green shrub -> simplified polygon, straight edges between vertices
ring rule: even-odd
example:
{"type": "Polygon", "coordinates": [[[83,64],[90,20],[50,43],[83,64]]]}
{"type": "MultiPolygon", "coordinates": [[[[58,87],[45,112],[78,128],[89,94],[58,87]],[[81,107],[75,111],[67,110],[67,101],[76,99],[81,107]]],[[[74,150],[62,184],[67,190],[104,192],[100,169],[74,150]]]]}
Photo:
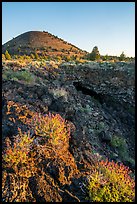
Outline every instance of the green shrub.
{"type": "Polygon", "coordinates": [[[32,82],[34,80],[32,74],[30,72],[26,71],[22,71],[20,72],[16,72],[16,76],[19,80],[23,80],[27,82],[32,82]]]}
{"type": "Polygon", "coordinates": [[[119,136],[115,135],[112,137],[112,138],[110,143],[112,147],[117,149],[119,156],[126,161],[129,156],[128,153],[128,147],[125,139],[119,136]]]}
{"type": "Polygon", "coordinates": [[[9,69],[5,70],[4,70],[2,74],[2,78],[6,80],[12,79],[11,78],[11,74],[12,76],[13,71],[9,69]]]}
{"type": "Polygon", "coordinates": [[[121,137],[114,135],[111,140],[111,146],[118,148],[122,148],[123,149],[127,146],[126,143],[125,139],[121,137]]]}
{"type": "Polygon", "coordinates": [[[34,75],[28,71],[27,70],[23,71],[18,71],[14,72],[13,70],[7,70],[3,72],[2,78],[6,80],[12,80],[10,79],[18,81],[16,80],[22,80],[26,82],[30,83],[34,81],[34,75]]]}
{"type": "Polygon", "coordinates": [[[90,202],[133,202],[135,198],[135,184],[134,179],[132,179],[130,175],[131,171],[129,171],[128,167],[127,167],[122,164],[119,165],[118,163],[111,162],[107,161],[101,161],[97,167],[93,172],[90,177],[88,188],[90,202]]]}

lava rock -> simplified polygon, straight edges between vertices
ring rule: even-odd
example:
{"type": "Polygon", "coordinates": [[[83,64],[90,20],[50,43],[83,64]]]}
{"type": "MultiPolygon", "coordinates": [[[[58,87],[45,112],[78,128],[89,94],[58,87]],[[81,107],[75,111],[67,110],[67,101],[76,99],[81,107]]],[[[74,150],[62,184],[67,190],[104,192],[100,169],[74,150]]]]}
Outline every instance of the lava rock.
{"type": "Polygon", "coordinates": [[[102,131],[99,133],[99,137],[103,143],[104,142],[109,143],[110,142],[112,137],[108,132],[102,131]]]}

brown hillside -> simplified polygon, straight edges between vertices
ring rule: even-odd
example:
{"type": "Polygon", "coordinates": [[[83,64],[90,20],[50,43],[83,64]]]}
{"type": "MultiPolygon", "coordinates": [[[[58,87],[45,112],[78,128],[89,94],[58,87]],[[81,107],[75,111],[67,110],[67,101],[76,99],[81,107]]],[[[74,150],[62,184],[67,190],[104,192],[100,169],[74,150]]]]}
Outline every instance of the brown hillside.
{"type": "Polygon", "coordinates": [[[68,43],[60,38],[49,33],[44,31],[43,32],[39,31],[31,31],[24,33],[9,41],[2,46],[2,51],[4,54],[7,49],[11,55],[18,54],[22,55],[25,54],[30,54],[35,52],[35,50],[36,50],[38,54],[42,55],[51,56],[69,56],[67,55],[73,56],[71,55],[78,56],[82,56],[86,54],[87,54],[87,52],[80,49],[73,45],[69,43],[68,43]]]}

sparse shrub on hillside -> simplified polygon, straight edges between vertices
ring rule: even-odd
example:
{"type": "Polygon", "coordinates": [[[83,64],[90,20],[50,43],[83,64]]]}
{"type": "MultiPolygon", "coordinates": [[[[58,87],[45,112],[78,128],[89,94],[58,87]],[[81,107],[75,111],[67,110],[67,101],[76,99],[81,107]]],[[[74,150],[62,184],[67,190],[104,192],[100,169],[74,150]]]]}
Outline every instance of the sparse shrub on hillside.
{"type": "Polygon", "coordinates": [[[68,56],[64,55],[62,56],[62,60],[67,61],[67,57],[68,56]]]}
{"type": "Polygon", "coordinates": [[[24,58],[24,56],[23,55],[19,55],[18,59],[22,62],[23,62],[24,58]]]}
{"type": "Polygon", "coordinates": [[[85,63],[85,60],[84,60],[79,57],[77,57],[75,62],[78,63],[85,63]]]}
{"type": "Polygon", "coordinates": [[[62,59],[61,56],[57,56],[56,58],[58,62],[61,62],[62,59]]]}
{"type": "Polygon", "coordinates": [[[28,55],[24,55],[24,59],[31,60],[31,57],[28,55]]]}
{"type": "Polygon", "coordinates": [[[44,60],[48,61],[49,58],[50,57],[45,55],[44,58],[44,60]]]}
{"type": "Polygon", "coordinates": [[[7,49],[5,53],[5,57],[7,60],[11,60],[11,56],[8,51],[7,49]]]}
{"type": "Polygon", "coordinates": [[[21,50],[20,46],[18,49],[19,55],[21,51],[21,50]]]}
{"type": "Polygon", "coordinates": [[[35,58],[34,54],[31,53],[30,57],[33,59],[35,59],[35,58]]]}
{"type": "Polygon", "coordinates": [[[109,59],[108,55],[103,55],[105,56],[101,56],[101,59],[104,61],[108,61],[109,59]]]}
{"type": "Polygon", "coordinates": [[[22,80],[29,83],[33,82],[35,79],[34,80],[34,75],[28,71],[27,70],[23,71],[16,71],[16,72],[12,70],[7,70],[3,72],[2,77],[3,79],[8,80],[13,80],[15,81],[22,80]]]}
{"type": "Polygon", "coordinates": [[[71,58],[72,61],[75,61],[76,60],[76,56],[74,55],[72,55],[71,58]]]}
{"type": "Polygon", "coordinates": [[[89,193],[89,197],[91,202],[133,202],[135,198],[135,183],[133,179],[132,179],[130,175],[130,171],[127,167],[122,164],[119,165],[118,163],[110,162],[108,160],[99,162],[98,166],[93,172],[90,177],[88,189],[89,193]]]}
{"type": "MultiPolygon", "coordinates": [[[[72,56],[68,55],[66,57],[66,62],[67,62],[71,61],[71,57],[72,56]]],[[[69,53],[68,52],[68,54],[69,54],[69,53]]]]}
{"type": "Polygon", "coordinates": [[[39,58],[38,53],[36,51],[34,54],[36,60],[40,59],[39,58]]]}
{"type": "Polygon", "coordinates": [[[62,49],[59,51],[64,52],[65,52],[65,49],[62,49]]]}
{"type": "Polygon", "coordinates": [[[55,51],[59,51],[55,48],[52,48],[53,53],[55,51]]]}
{"type": "Polygon", "coordinates": [[[6,59],[4,54],[2,54],[2,60],[5,60],[6,59]]]}
{"type": "Polygon", "coordinates": [[[14,55],[13,58],[15,59],[19,59],[19,56],[18,55],[14,55]]]}

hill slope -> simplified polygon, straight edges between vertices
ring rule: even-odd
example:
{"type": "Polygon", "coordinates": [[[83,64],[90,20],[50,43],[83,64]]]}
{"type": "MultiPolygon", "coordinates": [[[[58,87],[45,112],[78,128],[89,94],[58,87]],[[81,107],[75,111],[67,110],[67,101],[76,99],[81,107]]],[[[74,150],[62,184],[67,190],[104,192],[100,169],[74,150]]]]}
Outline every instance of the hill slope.
{"type": "Polygon", "coordinates": [[[42,55],[51,56],[66,56],[68,55],[73,56],[71,55],[78,56],[82,56],[86,54],[87,52],[82,50],[71,44],[47,32],[43,31],[44,32],[38,31],[31,31],[24,33],[9,41],[2,46],[2,53],[6,53],[5,52],[7,49],[11,55],[15,54],[19,54],[21,55],[26,54],[30,54],[35,52],[35,50],[36,50],[38,54],[42,55]]]}

